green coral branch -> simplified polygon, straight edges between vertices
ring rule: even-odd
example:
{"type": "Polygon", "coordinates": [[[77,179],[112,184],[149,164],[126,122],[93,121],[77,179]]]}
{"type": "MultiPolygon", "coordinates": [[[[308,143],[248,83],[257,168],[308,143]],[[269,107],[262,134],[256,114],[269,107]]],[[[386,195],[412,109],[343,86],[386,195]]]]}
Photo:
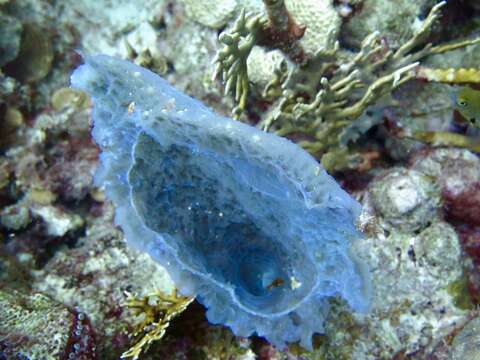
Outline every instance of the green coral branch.
{"type": "MultiPolygon", "coordinates": [[[[447,2],[443,1],[434,6],[430,11],[427,17],[423,22],[420,28],[416,31],[414,35],[394,53],[393,58],[394,61],[407,62],[417,61],[419,58],[415,59],[409,58],[408,54],[416,47],[420,44],[425,42],[428,37],[430,33],[430,30],[435,22],[436,22],[441,15],[441,8],[445,6],[447,2]]],[[[425,56],[422,53],[421,57],[425,56]]]]}
{"type": "MultiPolygon", "coordinates": [[[[233,112],[234,117],[238,118],[245,109],[249,88],[247,61],[254,45],[263,46],[270,49],[279,49],[289,59],[297,64],[304,64],[306,60],[305,52],[298,41],[303,37],[306,27],[295,23],[287,10],[284,0],[263,0],[267,15],[246,15],[244,8],[232,29],[220,35],[219,40],[224,45],[213,61],[217,64],[213,78],[222,77],[225,82],[225,94],[232,94],[237,104],[233,112]]],[[[271,90],[272,86],[267,87],[271,90]]]]}
{"type": "Polygon", "coordinates": [[[439,54],[455,50],[469,46],[479,44],[480,42],[480,38],[475,38],[473,39],[467,39],[462,41],[456,42],[449,44],[442,44],[431,48],[430,50],[430,54],[439,54]]]}
{"type": "Polygon", "coordinates": [[[448,132],[438,131],[416,131],[410,135],[406,135],[403,137],[423,142],[435,147],[450,146],[456,147],[463,148],[476,152],[480,152],[480,139],[468,137],[463,135],[448,132]]]}
{"type": "Polygon", "coordinates": [[[256,41],[256,35],[261,27],[265,25],[267,20],[260,15],[252,16],[246,16],[244,9],[240,15],[230,32],[220,34],[219,41],[225,45],[219,52],[215,58],[216,68],[214,74],[214,79],[221,76],[225,82],[225,95],[231,94],[238,105],[233,112],[237,119],[241,113],[245,108],[249,87],[247,64],[248,57],[256,41]]]}
{"type": "Polygon", "coordinates": [[[414,78],[414,73],[410,72],[420,64],[418,62],[406,66],[397,70],[378,79],[369,86],[361,99],[349,107],[341,109],[334,115],[338,118],[346,118],[352,120],[357,119],[363,112],[366,108],[376,102],[377,99],[389,92],[390,92],[404,83],[414,78]]]}

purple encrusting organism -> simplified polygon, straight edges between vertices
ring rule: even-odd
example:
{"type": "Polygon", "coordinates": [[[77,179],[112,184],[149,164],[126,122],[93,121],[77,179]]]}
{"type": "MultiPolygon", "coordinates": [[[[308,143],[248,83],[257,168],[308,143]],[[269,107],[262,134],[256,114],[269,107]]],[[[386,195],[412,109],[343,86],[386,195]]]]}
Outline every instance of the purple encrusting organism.
{"type": "Polygon", "coordinates": [[[194,296],[208,308],[207,315],[209,322],[228,325],[238,336],[248,336],[255,333],[282,348],[287,342],[299,341],[310,350],[312,333],[323,333],[323,324],[328,312],[328,297],[341,296],[355,311],[366,312],[369,305],[369,281],[365,267],[352,253],[351,244],[362,237],[353,225],[361,208],[311,156],[289,140],[260,131],[243,123],[219,116],[197,101],[175,89],[154,73],[125,61],[101,55],[85,58],[85,63],[72,74],[72,86],[87,92],[93,98],[93,137],[102,150],[95,184],[105,187],[106,195],[116,205],[116,223],[121,226],[130,245],[147,252],[168,270],[182,295],[194,296]]]}

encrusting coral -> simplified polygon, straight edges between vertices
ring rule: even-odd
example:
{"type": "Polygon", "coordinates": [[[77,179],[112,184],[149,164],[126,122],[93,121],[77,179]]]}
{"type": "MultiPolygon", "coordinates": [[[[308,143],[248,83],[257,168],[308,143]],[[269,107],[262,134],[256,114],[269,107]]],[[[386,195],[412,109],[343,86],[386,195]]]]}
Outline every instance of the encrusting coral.
{"type": "Polygon", "coordinates": [[[221,75],[226,82],[225,93],[233,95],[238,105],[234,110],[234,115],[238,118],[247,107],[249,87],[247,68],[247,59],[254,45],[281,50],[289,60],[285,60],[279,67],[263,95],[265,100],[272,104],[257,126],[283,136],[295,136],[299,144],[311,153],[322,158],[322,164],[329,170],[336,170],[359,165],[363,160],[351,144],[342,144],[340,140],[349,129],[368,107],[378,102],[389,103],[388,94],[406,82],[418,77],[419,61],[427,56],[446,52],[478,43],[480,38],[433,46],[428,40],[431,28],[440,16],[445,1],[436,4],[411,38],[397,49],[391,49],[378,32],[373,33],[365,38],[358,53],[353,55],[341,52],[335,36],[331,36],[326,46],[312,56],[303,51],[300,42],[304,29],[300,24],[295,24],[284,6],[284,0],[274,1],[264,1],[267,11],[267,16],[256,14],[246,16],[243,11],[233,27],[220,35],[219,39],[224,46],[217,55],[215,76],[221,75]],[[270,8],[275,2],[275,9],[284,9],[276,12],[277,17],[272,17],[270,8]],[[288,61],[293,62],[295,66],[286,66],[288,61]]]}

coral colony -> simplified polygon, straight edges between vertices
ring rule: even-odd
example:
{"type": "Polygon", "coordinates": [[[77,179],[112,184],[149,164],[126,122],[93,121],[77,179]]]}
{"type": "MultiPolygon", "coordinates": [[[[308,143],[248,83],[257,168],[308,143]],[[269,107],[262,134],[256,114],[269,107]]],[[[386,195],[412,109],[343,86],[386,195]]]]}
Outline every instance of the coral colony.
{"type": "Polygon", "coordinates": [[[311,349],[312,333],[321,333],[328,310],[328,297],[340,295],[354,311],[365,312],[369,306],[369,281],[365,267],[351,252],[351,243],[361,238],[354,225],[360,211],[360,205],[345,192],[308,153],[288,140],[216,114],[199,102],[178,91],[154,73],[128,62],[101,55],[85,58],[85,63],[72,74],[72,86],[87,92],[93,99],[94,138],[102,150],[95,183],[104,186],[107,196],[116,206],[116,223],[121,226],[130,245],[146,252],[168,269],[182,295],[194,296],[208,308],[207,315],[210,322],[228,325],[236,335],[247,336],[255,333],[281,348],[288,342],[300,341],[304,347],[311,349]]]}
{"type": "MultiPolygon", "coordinates": [[[[429,55],[440,54],[479,43],[480,39],[476,38],[436,45],[427,42],[432,28],[441,15],[441,9],[448,4],[444,0],[434,6],[409,39],[396,49],[390,48],[380,32],[376,31],[365,37],[358,52],[347,61],[337,42],[338,22],[326,9],[316,9],[316,16],[308,16],[310,2],[296,2],[303,22],[320,21],[317,37],[324,35],[312,43],[318,46],[313,51],[308,35],[310,24],[305,28],[294,22],[287,8],[288,1],[264,1],[266,13],[240,14],[233,27],[227,29],[218,37],[223,46],[215,58],[216,67],[215,76],[223,79],[225,83],[225,94],[231,94],[237,104],[232,113],[237,119],[246,110],[249,91],[257,70],[248,67],[249,61],[259,68],[258,61],[251,60],[258,52],[257,48],[280,51],[283,55],[283,60],[271,65],[275,70],[262,91],[262,99],[271,105],[257,126],[281,136],[295,136],[298,144],[321,160],[323,166],[329,171],[358,168],[364,160],[359,152],[351,135],[357,133],[364,133],[377,122],[364,123],[359,129],[358,123],[367,108],[377,103],[393,103],[387,98],[391,92],[412,79],[419,78],[430,81],[452,83],[479,82],[479,69],[432,69],[420,66],[429,55]]],[[[435,132],[407,134],[411,138],[429,143],[441,142],[479,150],[465,138],[435,132]]]]}

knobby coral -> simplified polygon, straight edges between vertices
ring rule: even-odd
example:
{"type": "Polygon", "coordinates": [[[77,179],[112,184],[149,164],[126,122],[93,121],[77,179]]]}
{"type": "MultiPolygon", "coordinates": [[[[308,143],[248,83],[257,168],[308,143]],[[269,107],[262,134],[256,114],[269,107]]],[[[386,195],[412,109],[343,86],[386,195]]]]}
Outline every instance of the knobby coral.
{"type": "Polygon", "coordinates": [[[255,333],[282,347],[285,343],[300,340],[303,346],[311,349],[311,335],[322,331],[330,297],[339,295],[356,311],[367,311],[369,304],[369,280],[362,262],[352,254],[351,244],[361,236],[353,225],[360,212],[360,205],[347,194],[340,187],[310,155],[288,140],[261,131],[237,121],[219,117],[198,102],[179,92],[153,73],[127,62],[105,56],[86,57],[86,63],[72,74],[72,86],[85,90],[93,97],[94,138],[102,149],[101,164],[96,177],[97,184],[105,186],[106,193],[116,206],[116,223],[121,225],[130,244],[147,252],[168,270],[183,296],[194,296],[208,308],[207,315],[210,322],[228,325],[237,335],[248,336],[255,333]]]}
{"type": "Polygon", "coordinates": [[[219,39],[224,45],[215,59],[217,65],[215,76],[221,75],[226,82],[225,93],[233,94],[239,105],[233,110],[237,118],[246,109],[249,87],[248,74],[246,70],[248,55],[255,44],[281,50],[286,54],[286,59],[279,67],[263,95],[264,99],[272,103],[268,112],[258,124],[258,128],[271,131],[282,136],[295,136],[301,146],[313,154],[322,157],[322,163],[330,170],[345,168],[361,161],[360,155],[350,148],[352,144],[344,144],[341,140],[367,108],[380,100],[406,82],[417,77],[416,71],[420,60],[432,54],[442,53],[477,43],[480,39],[469,40],[434,46],[427,42],[431,28],[441,14],[440,10],[447,2],[442,2],[433,7],[427,17],[412,37],[397,49],[391,49],[378,31],[365,38],[358,53],[353,55],[347,55],[339,49],[339,44],[332,35],[328,44],[315,54],[307,56],[299,44],[301,24],[293,26],[287,11],[277,12],[276,16],[283,16],[284,22],[274,18],[268,10],[272,2],[279,9],[283,0],[269,2],[265,0],[267,15],[252,14],[248,16],[242,13],[233,28],[221,34],[219,39]],[[265,34],[277,33],[281,39],[287,39],[289,46],[285,46],[285,40],[275,41],[278,37],[267,36],[271,41],[265,41],[265,34]],[[287,66],[292,59],[296,64],[287,66]],[[291,36],[284,36],[284,32],[289,32],[291,36]]]}

